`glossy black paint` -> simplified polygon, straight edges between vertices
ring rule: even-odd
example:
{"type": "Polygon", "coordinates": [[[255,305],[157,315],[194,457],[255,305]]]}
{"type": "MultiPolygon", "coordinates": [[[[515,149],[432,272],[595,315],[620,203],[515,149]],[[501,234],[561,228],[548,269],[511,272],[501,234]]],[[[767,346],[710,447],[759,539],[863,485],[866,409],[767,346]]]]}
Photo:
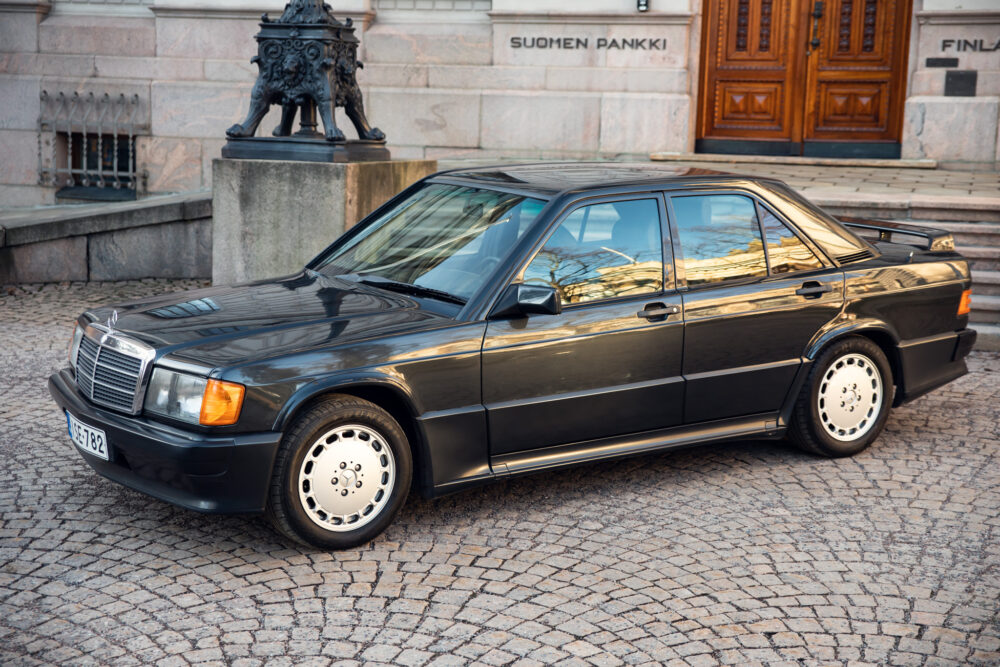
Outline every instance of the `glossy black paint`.
{"type": "MultiPolygon", "coordinates": [[[[299,274],[235,287],[216,287],[116,306],[119,330],[155,347],[157,364],[246,385],[247,395],[240,421],[232,427],[203,428],[146,417],[132,418],[94,407],[80,397],[68,369],[52,377],[49,388],[59,405],[85,422],[107,431],[114,457],[108,464],[85,457],[101,474],[171,502],[203,511],[260,511],[281,433],[318,397],[337,392],[354,394],[381,404],[406,428],[415,456],[415,482],[426,496],[438,495],[508,475],[577,462],[729,438],[781,436],[812,359],[831,341],[851,333],[869,336],[887,352],[897,383],[897,403],[909,400],[963,374],[973,335],[956,311],[962,291],[972,285],[968,265],[960,255],[896,243],[865,244],[773,182],[699,170],[588,164],[502,167],[445,172],[426,179],[526,194],[549,202],[466,305],[404,295],[316,272],[325,256],[422,184],[413,185],[340,238],[299,274]],[[583,203],[653,197],[659,204],[664,248],[663,288],[660,292],[555,308],[550,296],[510,285],[563,217],[583,203]],[[821,269],[690,288],[685,282],[683,248],[678,243],[671,196],[698,193],[740,193],[775,211],[823,261],[821,269]],[[845,262],[858,249],[869,258],[845,262]]],[[[111,307],[85,312],[80,321],[104,321],[111,307]]]]}
{"type": "Polygon", "coordinates": [[[85,423],[101,426],[112,444],[109,462],[89,455],[83,457],[97,472],[126,486],[189,509],[206,512],[242,513],[264,511],[269,474],[282,433],[266,432],[225,436],[196,434],[140,417],[128,417],[96,407],[78,394],[72,374],[66,369],[49,378],[48,388],[60,407],[85,423]]]}
{"type": "Polygon", "coordinates": [[[531,315],[559,315],[562,311],[562,305],[558,293],[553,287],[518,283],[509,285],[502,295],[491,313],[491,319],[521,318],[531,315]]]}

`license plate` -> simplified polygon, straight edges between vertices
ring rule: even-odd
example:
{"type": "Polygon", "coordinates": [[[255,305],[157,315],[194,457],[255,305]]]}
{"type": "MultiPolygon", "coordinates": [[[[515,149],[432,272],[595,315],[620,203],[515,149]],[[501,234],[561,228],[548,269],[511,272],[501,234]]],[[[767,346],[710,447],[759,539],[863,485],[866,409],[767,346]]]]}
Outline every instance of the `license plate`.
{"type": "Polygon", "coordinates": [[[73,442],[81,449],[87,453],[96,456],[105,460],[109,460],[109,448],[104,431],[88,425],[80,421],[67,411],[67,418],[69,434],[73,442]]]}

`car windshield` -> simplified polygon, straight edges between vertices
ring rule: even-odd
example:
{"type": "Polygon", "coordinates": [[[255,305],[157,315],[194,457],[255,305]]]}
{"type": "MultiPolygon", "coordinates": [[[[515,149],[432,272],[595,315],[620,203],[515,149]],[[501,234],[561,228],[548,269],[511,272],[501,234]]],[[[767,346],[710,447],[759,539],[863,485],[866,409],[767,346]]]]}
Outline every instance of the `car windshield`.
{"type": "Polygon", "coordinates": [[[317,268],[325,275],[352,275],[370,284],[429,297],[464,302],[480,288],[497,265],[540,213],[546,201],[504,192],[453,185],[431,183],[422,188],[391,209],[325,258],[317,268]]]}

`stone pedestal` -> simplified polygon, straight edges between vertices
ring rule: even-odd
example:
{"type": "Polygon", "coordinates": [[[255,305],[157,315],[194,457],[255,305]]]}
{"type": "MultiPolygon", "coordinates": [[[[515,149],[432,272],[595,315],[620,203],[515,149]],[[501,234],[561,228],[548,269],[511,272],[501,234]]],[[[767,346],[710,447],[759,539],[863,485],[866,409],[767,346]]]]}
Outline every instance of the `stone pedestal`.
{"type": "Polygon", "coordinates": [[[404,160],[381,162],[335,163],[216,159],[213,163],[213,284],[223,284],[255,280],[294,273],[345,231],[384,202],[414,182],[436,171],[436,160],[404,160]]]}
{"type": "Polygon", "coordinates": [[[298,161],[340,163],[367,161],[389,161],[391,156],[383,141],[350,141],[333,143],[309,137],[289,137],[267,137],[229,138],[222,150],[222,158],[273,160],[291,159],[298,161]]]}

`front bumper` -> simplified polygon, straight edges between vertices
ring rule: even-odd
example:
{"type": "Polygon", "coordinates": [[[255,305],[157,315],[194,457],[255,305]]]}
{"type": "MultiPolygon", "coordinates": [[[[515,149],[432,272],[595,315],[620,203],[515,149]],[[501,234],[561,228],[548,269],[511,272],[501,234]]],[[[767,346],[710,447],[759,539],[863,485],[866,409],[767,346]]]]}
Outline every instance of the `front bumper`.
{"type": "MultiPolygon", "coordinates": [[[[86,401],[79,393],[69,369],[65,369],[50,377],[48,385],[50,393],[58,405],[84,423],[106,431],[111,460],[107,461],[81,451],[83,458],[100,474],[123,485],[179,506],[203,512],[224,513],[262,512],[265,507],[273,462],[282,434],[275,432],[214,436],[184,430],[137,417],[126,416],[99,408],[86,401]]],[[[78,450],[67,436],[67,445],[78,450]]]]}

